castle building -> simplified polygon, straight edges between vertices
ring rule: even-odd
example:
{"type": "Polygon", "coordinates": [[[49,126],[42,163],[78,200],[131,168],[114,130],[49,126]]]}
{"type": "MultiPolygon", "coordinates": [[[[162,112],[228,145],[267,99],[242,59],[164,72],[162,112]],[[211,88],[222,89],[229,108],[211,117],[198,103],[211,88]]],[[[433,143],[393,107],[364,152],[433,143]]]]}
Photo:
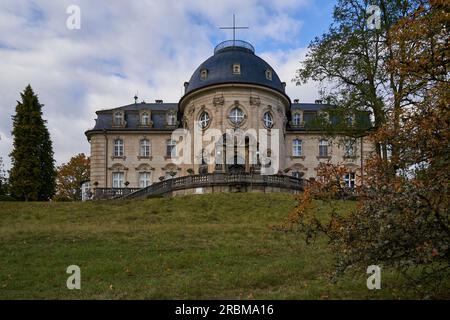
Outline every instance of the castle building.
{"type": "Polygon", "coordinates": [[[214,53],[195,70],[189,81],[184,84],[185,92],[178,102],[168,103],[156,99],[154,103],[138,102],[135,96],[135,103],[115,108],[97,111],[95,127],[85,132],[91,147],[91,186],[95,189],[140,189],[178,177],[213,174],[260,173],[262,168],[276,164],[276,169],[268,174],[282,175],[303,179],[315,178],[319,162],[341,163],[349,170],[342,180],[350,188],[359,183],[366,156],[373,150],[373,146],[363,137],[348,140],[331,137],[322,130],[309,126],[318,116],[333,107],[320,101],[313,103],[302,103],[297,99],[292,101],[285,91],[285,83],[281,81],[276,72],[268,63],[256,55],[252,45],[241,40],[224,41],[214,49],[214,53]],[[234,137],[229,136],[236,132],[244,132],[244,138],[239,146],[234,137]],[[269,136],[269,143],[257,140],[261,132],[269,136]],[[185,161],[178,161],[182,155],[185,161]],[[180,142],[185,144],[180,149],[180,142]],[[185,133],[187,137],[176,132],[185,133]],[[227,144],[232,140],[231,147],[227,144]]]}

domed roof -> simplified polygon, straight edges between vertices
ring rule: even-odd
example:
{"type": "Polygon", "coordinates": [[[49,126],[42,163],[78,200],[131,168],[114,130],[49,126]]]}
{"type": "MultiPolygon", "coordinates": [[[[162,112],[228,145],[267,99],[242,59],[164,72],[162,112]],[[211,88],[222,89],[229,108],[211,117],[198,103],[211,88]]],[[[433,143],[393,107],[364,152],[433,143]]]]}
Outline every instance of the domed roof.
{"type": "Polygon", "coordinates": [[[234,83],[254,84],[271,88],[285,94],[285,89],[283,84],[274,70],[267,62],[254,54],[254,49],[252,45],[246,42],[239,40],[231,40],[223,42],[216,47],[213,55],[201,64],[195,71],[189,81],[185,94],[187,94],[198,89],[217,84],[234,83]],[[240,73],[233,72],[233,65],[239,65],[240,73]]]}

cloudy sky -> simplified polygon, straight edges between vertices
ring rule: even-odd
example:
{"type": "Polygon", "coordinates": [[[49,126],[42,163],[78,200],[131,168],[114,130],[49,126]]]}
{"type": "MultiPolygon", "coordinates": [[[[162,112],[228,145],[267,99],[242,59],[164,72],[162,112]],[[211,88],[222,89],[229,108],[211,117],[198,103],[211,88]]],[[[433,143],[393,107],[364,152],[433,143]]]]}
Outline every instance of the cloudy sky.
{"type": "Polygon", "coordinates": [[[94,126],[95,110],[115,107],[131,103],[135,92],[139,93],[139,100],[152,101],[159,99],[169,102],[177,102],[181,96],[184,81],[188,81],[195,68],[211,55],[215,44],[231,38],[231,31],[219,30],[219,26],[230,26],[234,12],[238,25],[249,26],[249,30],[237,31],[237,38],[251,42],[256,49],[256,53],[268,61],[287,85],[287,92],[292,99],[297,98],[305,102],[311,102],[317,99],[319,86],[312,83],[298,88],[291,81],[310,41],[324,32],[331,22],[333,1],[327,0],[153,0],[134,0],[130,1],[108,0],[0,0],[0,157],[4,159],[6,170],[10,167],[9,153],[12,147],[12,116],[20,93],[27,84],[31,85],[45,106],[43,111],[53,142],[57,164],[67,162],[73,154],[83,152],[89,154],[89,145],[84,135],[84,131],[94,126]],[[76,4],[81,10],[81,29],[67,29],[68,8],[76,4]]]}

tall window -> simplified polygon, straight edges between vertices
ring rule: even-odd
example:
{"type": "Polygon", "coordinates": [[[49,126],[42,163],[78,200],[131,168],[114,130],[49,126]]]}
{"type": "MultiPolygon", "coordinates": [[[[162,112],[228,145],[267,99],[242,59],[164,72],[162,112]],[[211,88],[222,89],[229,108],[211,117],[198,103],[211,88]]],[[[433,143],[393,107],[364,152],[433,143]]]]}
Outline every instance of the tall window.
{"type": "Polygon", "coordinates": [[[353,157],[355,154],[354,145],[354,141],[352,140],[346,140],[344,143],[344,156],[347,157],[353,157]]]}
{"type": "Polygon", "coordinates": [[[113,188],[123,188],[124,184],[124,173],[122,172],[113,172],[112,174],[113,188]]]}
{"type": "Polygon", "coordinates": [[[293,140],[292,148],[292,152],[293,156],[301,156],[302,154],[302,140],[296,139],[293,140]]]}
{"type": "Polygon", "coordinates": [[[271,80],[272,80],[272,70],[268,69],[267,69],[265,73],[266,73],[266,79],[271,80]]]}
{"type": "Polygon", "coordinates": [[[114,124],[117,125],[123,125],[123,113],[119,111],[120,112],[115,112],[114,115],[114,124]]]}
{"type": "Polygon", "coordinates": [[[139,184],[140,188],[144,188],[150,185],[151,183],[150,179],[151,175],[150,172],[140,172],[139,175],[139,184]]]}
{"type": "Polygon", "coordinates": [[[207,128],[210,122],[210,118],[208,113],[206,112],[202,112],[199,118],[199,124],[202,129],[203,129],[207,128]]]}
{"type": "Polygon", "coordinates": [[[229,117],[230,121],[234,124],[237,125],[243,122],[244,118],[244,112],[238,107],[236,107],[230,110],[229,117]]]}
{"type": "Polygon", "coordinates": [[[151,153],[151,148],[149,140],[145,139],[142,139],[140,142],[140,156],[143,157],[149,157],[151,153]]]}
{"type": "Polygon", "coordinates": [[[144,112],[141,117],[141,125],[146,126],[148,126],[150,123],[150,117],[148,113],[146,112],[144,112]]]}
{"type": "Polygon", "coordinates": [[[170,126],[174,126],[176,123],[176,113],[174,112],[169,112],[167,115],[167,124],[170,126]]]}
{"type": "Polygon", "coordinates": [[[270,112],[265,112],[267,113],[264,113],[263,119],[264,125],[266,128],[272,128],[273,126],[273,118],[270,112]]]}
{"type": "Polygon", "coordinates": [[[319,157],[327,157],[328,155],[328,141],[324,139],[321,139],[319,143],[319,157]]]}
{"type": "Polygon", "coordinates": [[[344,181],[345,187],[347,187],[351,189],[354,189],[355,187],[355,176],[356,176],[354,172],[350,172],[344,175],[344,181]]]}
{"type": "Polygon", "coordinates": [[[170,139],[166,141],[167,147],[166,151],[166,155],[169,157],[175,158],[176,156],[176,141],[170,139]]]}
{"type": "Polygon", "coordinates": [[[301,116],[301,114],[299,113],[294,113],[293,116],[293,125],[296,126],[300,126],[302,121],[301,116]]]}
{"type": "Polygon", "coordinates": [[[118,139],[114,140],[114,156],[118,157],[122,157],[124,154],[124,144],[122,139],[118,139]]]}

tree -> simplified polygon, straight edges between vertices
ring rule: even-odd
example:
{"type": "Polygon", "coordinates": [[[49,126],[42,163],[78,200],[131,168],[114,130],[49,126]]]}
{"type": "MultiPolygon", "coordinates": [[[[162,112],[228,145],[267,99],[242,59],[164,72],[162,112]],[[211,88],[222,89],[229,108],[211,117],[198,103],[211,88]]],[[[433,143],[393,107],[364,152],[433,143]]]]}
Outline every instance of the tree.
{"type": "Polygon", "coordinates": [[[69,162],[58,167],[57,172],[57,190],[55,200],[65,200],[74,201],[81,200],[81,186],[83,182],[89,180],[90,170],[90,159],[86,157],[84,153],[82,153],[72,157],[69,162]]]}
{"type": "Polygon", "coordinates": [[[306,233],[309,239],[320,232],[326,234],[337,255],[339,273],[352,266],[382,265],[395,268],[407,276],[414,289],[420,291],[426,296],[448,296],[450,272],[450,150],[450,80],[448,71],[450,67],[449,20],[450,4],[443,0],[432,0],[420,6],[407,17],[400,20],[390,29],[388,34],[392,47],[392,57],[387,63],[388,72],[403,80],[403,92],[405,99],[405,107],[398,111],[398,119],[389,116],[372,136],[373,141],[389,142],[398,152],[397,156],[385,159],[375,154],[366,165],[366,184],[359,190],[360,200],[356,211],[338,214],[332,207],[326,219],[319,217],[314,207],[313,198],[328,200],[339,198],[342,191],[336,169],[319,171],[322,176],[299,198],[299,204],[290,217],[289,225],[306,233]],[[407,55],[403,50],[404,46],[410,48],[407,55]]]}
{"type": "Polygon", "coordinates": [[[48,130],[46,126],[46,121],[42,119],[42,106],[29,84],[21,95],[22,102],[17,101],[16,113],[13,117],[13,129],[12,134],[14,138],[14,148],[10,155],[11,156],[12,166],[10,173],[10,187],[11,195],[19,200],[32,201],[43,201],[51,199],[55,192],[55,183],[56,173],[54,164],[52,144],[48,130]]]}
{"type": "MultiPolygon", "coordinates": [[[[341,119],[345,119],[358,111],[368,111],[373,115],[375,127],[378,128],[384,124],[389,110],[394,110],[395,126],[399,121],[399,111],[404,105],[404,98],[403,89],[404,77],[394,73],[387,68],[387,64],[392,59],[394,44],[389,40],[388,32],[392,25],[412,12],[420,1],[416,0],[401,0],[397,1],[383,0],[340,0],[334,10],[334,22],[326,33],[312,41],[309,46],[309,52],[294,80],[299,86],[309,80],[330,82],[331,87],[322,91],[322,99],[338,107],[333,112],[338,114],[341,119]],[[376,5],[375,17],[379,13],[380,21],[379,27],[371,25],[369,6],[376,5]]],[[[346,122],[342,121],[341,125],[333,127],[339,132],[346,131],[346,122]]],[[[386,148],[377,142],[377,152],[387,154],[386,148]]],[[[404,54],[408,48],[400,46],[399,50],[404,54]]],[[[353,128],[348,128],[350,132],[354,135],[353,128]]]]}
{"type": "Polygon", "coordinates": [[[8,182],[4,168],[3,161],[3,160],[0,156],[0,196],[4,196],[7,195],[8,191],[8,182]]]}

